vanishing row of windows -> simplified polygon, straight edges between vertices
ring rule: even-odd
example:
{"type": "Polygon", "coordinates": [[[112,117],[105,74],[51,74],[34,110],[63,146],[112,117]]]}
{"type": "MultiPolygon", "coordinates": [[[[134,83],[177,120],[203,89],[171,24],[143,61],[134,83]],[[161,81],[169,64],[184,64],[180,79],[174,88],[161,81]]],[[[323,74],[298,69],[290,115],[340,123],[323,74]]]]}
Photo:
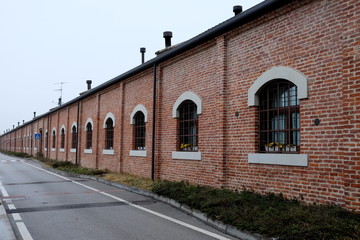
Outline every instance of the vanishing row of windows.
{"type": "MultiPolygon", "coordinates": [[[[283,79],[275,79],[262,86],[257,94],[259,103],[258,104],[259,123],[258,126],[259,135],[258,146],[258,152],[263,153],[269,152],[284,153],[300,153],[300,101],[298,95],[298,87],[291,82],[283,79]]],[[[197,95],[191,92],[195,97],[190,97],[186,94],[180,96],[173,110],[173,117],[177,119],[177,136],[176,151],[194,152],[198,152],[199,134],[199,116],[202,110],[202,104],[197,95]]],[[[135,108],[132,114],[131,121],[133,132],[133,144],[132,149],[137,150],[146,150],[146,133],[147,111],[142,104],[139,108],[135,108]]],[[[111,117],[105,118],[104,127],[104,132],[105,140],[104,145],[106,150],[112,150],[114,147],[114,130],[115,118],[112,114],[111,117]]],[[[93,129],[92,121],[87,123],[85,127],[86,132],[85,149],[92,149],[93,129]]],[[[78,135],[77,126],[73,124],[71,131],[71,148],[77,148],[78,135]]],[[[65,129],[63,126],[60,131],[60,148],[65,148],[65,129]]],[[[52,148],[56,147],[56,132],[54,128],[52,132],[52,148]]],[[[47,149],[48,135],[46,131],[46,139],[45,144],[47,149]]]]}

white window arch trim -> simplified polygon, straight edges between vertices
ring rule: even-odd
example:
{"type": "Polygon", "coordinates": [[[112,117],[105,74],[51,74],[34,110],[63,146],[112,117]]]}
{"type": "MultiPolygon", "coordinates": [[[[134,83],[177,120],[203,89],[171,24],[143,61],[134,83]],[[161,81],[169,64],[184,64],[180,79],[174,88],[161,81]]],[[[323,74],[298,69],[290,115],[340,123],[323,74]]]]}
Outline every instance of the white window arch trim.
{"type": "Polygon", "coordinates": [[[76,122],[73,122],[71,128],[71,133],[73,133],[73,128],[75,125],[76,131],[78,131],[77,124],[76,122]]]}
{"type": "Polygon", "coordinates": [[[259,98],[258,94],[263,86],[267,83],[273,80],[278,79],[282,79],[287,80],[291,82],[297,86],[298,90],[298,99],[304,99],[308,98],[308,80],[306,76],[300,72],[292,68],[283,66],[277,66],[273,67],[264,73],[257,79],[255,81],[249,89],[248,92],[248,106],[259,106],[259,98]]]}
{"type": "Polygon", "coordinates": [[[50,136],[54,136],[54,131],[55,133],[55,137],[56,135],[56,129],[55,126],[52,130],[51,134],[53,134],[50,136]]]}
{"type": "Polygon", "coordinates": [[[88,124],[89,122],[91,125],[91,130],[95,129],[94,128],[94,123],[92,119],[93,118],[88,118],[85,124],[85,128],[83,129],[88,129],[86,128],[88,124]]]}
{"type": "Polygon", "coordinates": [[[64,134],[66,134],[66,130],[65,125],[62,125],[60,129],[60,135],[63,128],[64,130],[64,134]]]}
{"type": "MultiPolygon", "coordinates": [[[[283,79],[291,82],[297,86],[298,90],[298,99],[304,99],[308,98],[308,79],[305,75],[294,69],[289,67],[281,66],[277,66],[270,69],[264,73],[257,79],[255,81],[249,89],[248,92],[248,106],[259,106],[259,98],[258,94],[261,90],[264,85],[273,80],[279,79],[283,79]]],[[[265,164],[278,165],[293,166],[308,167],[308,154],[277,154],[255,153],[248,153],[248,163],[253,164],[265,164]]]]}
{"type": "Polygon", "coordinates": [[[191,91],[187,91],[180,95],[173,106],[173,112],[172,110],[173,118],[179,118],[179,113],[178,109],[181,104],[182,103],[187,100],[191,100],[192,101],[196,104],[197,108],[197,115],[202,114],[202,99],[195,93],[191,91]]]}
{"type": "Polygon", "coordinates": [[[107,128],[106,123],[106,122],[110,117],[112,119],[113,123],[113,127],[115,127],[115,117],[113,113],[109,112],[105,117],[104,121],[103,128],[107,128]]]}
{"type": "Polygon", "coordinates": [[[140,104],[138,104],[133,110],[131,114],[130,123],[130,124],[134,125],[135,124],[135,120],[134,117],[136,113],[140,111],[141,112],[143,113],[145,118],[144,119],[145,124],[148,120],[148,113],[144,105],[140,104]]]}

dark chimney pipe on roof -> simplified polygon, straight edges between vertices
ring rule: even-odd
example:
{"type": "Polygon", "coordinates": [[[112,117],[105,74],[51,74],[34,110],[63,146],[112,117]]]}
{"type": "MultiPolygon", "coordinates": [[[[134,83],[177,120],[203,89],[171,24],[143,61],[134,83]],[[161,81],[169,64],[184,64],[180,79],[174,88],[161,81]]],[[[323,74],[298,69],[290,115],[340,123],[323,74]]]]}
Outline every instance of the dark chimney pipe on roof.
{"type": "Polygon", "coordinates": [[[163,34],[164,39],[165,37],[165,47],[167,48],[171,46],[171,40],[172,36],[173,36],[171,31],[165,31],[163,34]]]}
{"type": "Polygon", "coordinates": [[[34,112],[34,119],[36,116],[36,112],[34,112]]]}
{"type": "Polygon", "coordinates": [[[145,61],[145,56],[146,48],[145,47],[141,47],[140,49],[141,55],[141,59],[142,59],[141,63],[143,64],[145,61]]]}
{"type": "Polygon", "coordinates": [[[86,81],[87,85],[87,90],[90,90],[91,88],[92,80],[88,80],[86,81]]]}
{"type": "Polygon", "coordinates": [[[241,13],[242,11],[242,6],[238,5],[237,5],[233,7],[233,11],[235,15],[235,16],[241,13]]]}

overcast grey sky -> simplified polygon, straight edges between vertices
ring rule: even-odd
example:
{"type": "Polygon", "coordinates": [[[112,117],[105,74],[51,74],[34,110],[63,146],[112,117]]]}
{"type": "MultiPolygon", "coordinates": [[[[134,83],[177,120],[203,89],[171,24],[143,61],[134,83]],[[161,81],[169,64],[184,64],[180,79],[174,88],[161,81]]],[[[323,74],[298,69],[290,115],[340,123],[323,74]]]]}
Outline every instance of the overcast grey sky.
{"type": "Polygon", "coordinates": [[[86,90],[86,80],[91,79],[94,87],[119,75],[137,66],[141,63],[140,47],[146,47],[146,60],[154,59],[156,51],[164,48],[163,31],[173,31],[172,44],[176,44],[187,40],[234,16],[231,8],[235,5],[242,5],[244,11],[263,1],[260,0],[186,0],[180,1],[150,0],[134,0],[130,1],[110,0],[0,0],[0,111],[0,134],[20,122],[32,120],[34,110],[38,115],[44,114],[57,105],[60,92],[55,90],[61,87],[55,83],[66,82],[63,86],[63,101],[66,102],[78,96],[80,92],[86,90]]]}

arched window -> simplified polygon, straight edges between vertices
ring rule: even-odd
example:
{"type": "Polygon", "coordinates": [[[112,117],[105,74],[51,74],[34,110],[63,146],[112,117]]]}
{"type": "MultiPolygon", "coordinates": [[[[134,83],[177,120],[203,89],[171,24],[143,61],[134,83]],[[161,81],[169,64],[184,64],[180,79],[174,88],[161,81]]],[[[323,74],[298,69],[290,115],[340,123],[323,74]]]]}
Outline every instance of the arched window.
{"type": "Polygon", "coordinates": [[[197,105],[193,101],[189,100],[184,100],[180,105],[178,109],[179,117],[178,124],[178,149],[182,151],[198,151],[198,120],[197,105]]]}
{"type": "Polygon", "coordinates": [[[86,126],[86,149],[92,149],[92,125],[89,121],[86,126]]]}
{"type": "Polygon", "coordinates": [[[63,127],[61,130],[61,139],[60,148],[64,149],[65,145],[65,130],[63,127]]]}
{"type": "Polygon", "coordinates": [[[300,72],[292,68],[283,66],[276,66],[263,73],[260,77],[258,77],[248,90],[248,106],[258,106],[259,118],[258,128],[259,130],[258,153],[248,153],[248,162],[252,164],[271,164],[291,166],[308,166],[308,154],[300,154],[300,100],[308,99],[308,80],[306,76],[300,72]]]}
{"type": "Polygon", "coordinates": [[[56,148],[56,132],[57,131],[53,130],[52,135],[52,148],[56,148]]]}
{"type": "Polygon", "coordinates": [[[75,125],[72,127],[72,142],[71,147],[72,149],[76,149],[77,147],[77,129],[75,125]]]}
{"type": "Polygon", "coordinates": [[[134,119],[134,125],[133,129],[134,135],[134,149],[137,150],[145,150],[146,129],[145,122],[145,116],[143,112],[139,111],[135,114],[134,119]]]}
{"type": "Polygon", "coordinates": [[[49,148],[48,147],[48,143],[49,139],[48,140],[49,135],[47,130],[46,132],[45,135],[45,149],[49,148]]]}
{"type": "Polygon", "coordinates": [[[281,79],[270,81],[259,93],[259,135],[260,139],[259,144],[259,152],[275,152],[279,153],[290,152],[300,152],[300,106],[299,108],[300,101],[298,97],[298,89],[296,85],[289,81],[281,79]]]}
{"type": "Polygon", "coordinates": [[[114,129],[112,117],[111,119],[110,117],[106,120],[105,125],[105,149],[110,150],[114,149],[113,148],[114,136],[114,129]]]}

